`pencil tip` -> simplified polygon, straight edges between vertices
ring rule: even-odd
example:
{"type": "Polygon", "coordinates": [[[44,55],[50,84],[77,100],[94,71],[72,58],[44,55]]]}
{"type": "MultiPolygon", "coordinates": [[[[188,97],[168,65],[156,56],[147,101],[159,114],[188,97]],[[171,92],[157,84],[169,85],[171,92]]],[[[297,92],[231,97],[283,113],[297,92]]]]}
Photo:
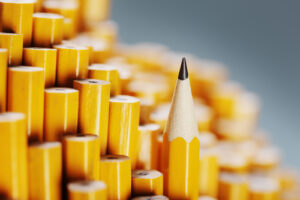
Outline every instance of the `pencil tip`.
{"type": "Polygon", "coordinates": [[[180,69],[178,77],[178,79],[183,80],[187,79],[188,77],[188,71],[187,69],[186,58],[184,57],[183,56],[180,69]]]}

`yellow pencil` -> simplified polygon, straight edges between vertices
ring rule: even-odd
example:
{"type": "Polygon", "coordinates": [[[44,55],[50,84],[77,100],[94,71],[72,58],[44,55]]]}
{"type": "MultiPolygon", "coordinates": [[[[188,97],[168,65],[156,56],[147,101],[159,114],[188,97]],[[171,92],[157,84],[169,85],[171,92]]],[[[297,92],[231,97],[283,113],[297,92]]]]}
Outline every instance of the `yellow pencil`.
{"type": "Polygon", "coordinates": [[[61,192],[62,170],[62,148],[60,142],[46,142],[44,143],[33,144],[29,146],[29,164],[28,162],[29,168],[29,199],[59,200],[61,199],[61,192]]]}
{"type": "Polygon", "coordinates": [[[221,200],[248,200],[249,198],[249,186],[247,177],[244,175],[240,175],[228,173],[223,173],[220,175],[219,184],[218,199],[221,200]]]}
{"type": "Polygon", "coordinates": [[[1,16],[0,14],[2,30],[4,32],[10,32],[21,34],[23,35],[23,40],[24,46],[30,46],[31,44],[32,34],[32,30],[33,14],[35,1],[31,0],[2,0],[0,3],[0,9],[1,16]]]}
{"type": "Polygon", "coordinates": [[[8,88],[7,109],[8,111],[19,112],[26,114],[27,126],[27,130],[30,140],[43,141],[43,127],[44,105],[44,69],[39,67],[17,66],[19,67],[10,67],[8,70],[8,88]]]}
{"type": "Polygon", "coordinates": [[[125,155],[130,157],[131,161],[131,166],[134,170],[136,166],[137,152],[137,148],[139,140],[138,133],[139,118],[140,106],[140,99],[131,96],[119,95],[110,99],[110,105],[109,124],[108,131],[109,129],[108,138],[108,151],[110,154],[125,155]]]}
{"type": "Polygon", "coordinates": [[[56,82],[58,86],[63,86],[72,87],[73,85],[73,80],[76,79],[83,79],[87,78],[89,59],[89,49],[85,47],[77,45],[65,44],[61,44],[63,45],[57,45],[53,46],[57,49],[57,78],[56,82]]]}
{"type": "Polygon", "coordinates": [[[63,36],[63,20],[64,20],[63,16],[57,14],[49,13],[34,13],[33,16],[33,29],[32,42],[34,46],[41,47],[51,47],[54,45],[59,44],[62,42],[63,36]]]}
{"type": "Polygon", "coordinates": [[[4,48],[7,49],[8,56],[7,57],[7,61],[9,66],[13,66],[22,64],[23,45],[23,36],[22,34],[8,33],[2,33],[1,31],[0,36],[0,48],[4,48]]]}
{"type": "Polygon", "coordinates": [[[159,171],[153,170],[133,170],[132,173],[132,192],[134,196],[151,195],[162,195],[163,193],[163,175],[159,171]]]}
{"type": "Polygon", "coordinates": [[[107,198],[107,187],[105,183],[101,181],[75,181],[77,182],[72,182],[67,185],[68,195],[68,199],[71,200],[106,200],[107,198]]]}
{"type": "Polygon", "coordinates": [[[25,115],[21,113],[16,113],[9,112],[5,113],[0,113],[0,128],[1,132],[0,137],[0,164],[0,181],[1,195],[4,195],[4,198],[11,199],[28,199],[28,165],[27,156],[28,150],[27,143],[27,139],[25,115]]]}
{"type": "Polygon", "coordinates": [[[201,133],[197,136],[200,142],[200,155],[199,176],[199,195],[208,195],[212,197],[216,197],[217,195],[218,190],[219,168],[219,163],[218,152],[216,146],[216,140],[215,136],[211,133],[201,133]]]}
{"type": "Polygon", "coordinates": [[[276,180],[272,178],[256,176],[252,176],[250,179],[250,184],[249,188],[250,196],[249,200],[279,200],[280,189],[279,182],[276,180]]]}
{"type": "Polygon", "coordinates": [[[106,184],[108,188],[108,199],[112,200],[116,200],[116,199],[120,200],[127,199],[131,196],[131,165],[130,158],[126,156],[116,155],[105,155],[101,157],[99,171],[99,176],[100,180],[104,181],[106,184]]]}
{"type": "Polygon", "coordinates": [[[56,71],[57,53],[57,49],[47,48],[28,47],[23,49],[23,64],[27,66],[39,67],[44,68],[45,78],[45,88],[52,87],[55,85],[56,79],[56,71]]]}
{"type": "Polygon", "coordinates": [[[88,69],[88,78],[102,80],[109,81],[111,84],[111,95],[114,96],[119,95],[121,91],[121,81],[120,79],[118,70],[112,66],[108,65],[100,64],[92,64],[88,69]]]}
{"type": "Polygon", "coordinates": [[[79,91],[79,101],[78,126],[79,132],[84,133],[94,134],[100,136],[101,148],[101,153],[102,155],[106,154],[107,148],[108,127],[109,113],[110,83],[102,80],[88,79],[83,80],[74,80],[74,88],[79,91]]]}
{"type": "Polygon", "coordinates": [[[183,58],[175,90],[173,96],[172,103],[167,123],[164,134],[162,152],[163,156],[162,163],[164,178],[164,193],[171,199],[198,199],[199,150],[200,146],[197,136],[197,125],[194,114],[193,103],[185,58],[183,58]]]}
{"type": "Polygon", "coordinates": [[[100,143],[98,135],[87,135],[79,134],[77,135],[70,135],[64,136],[63,141],[63,152],[64,172],[66,176],[66,182],[81,180],[98,180],[98,173],[100,154],[100,143]]]}
{"type": "Polygon", "coordinates": [[[156,124],[145,124],[139,126],[139,147],[138,152],[136,169],[144,169],[148,170],[153,169],[158,169],[158,152],[158,137],[160,134],[160,126],[156,124]]]}
{"type": "Polygon", "coordinates": [[[51,88],[45,89],[45,94],[44,117],[44,141],[61,141],[62,137],[67,134],[70,135],[77,135],[78,115],[78,107],[79,95],[78,90],[73,89],[69,88],[60,88],[51,88]]]}

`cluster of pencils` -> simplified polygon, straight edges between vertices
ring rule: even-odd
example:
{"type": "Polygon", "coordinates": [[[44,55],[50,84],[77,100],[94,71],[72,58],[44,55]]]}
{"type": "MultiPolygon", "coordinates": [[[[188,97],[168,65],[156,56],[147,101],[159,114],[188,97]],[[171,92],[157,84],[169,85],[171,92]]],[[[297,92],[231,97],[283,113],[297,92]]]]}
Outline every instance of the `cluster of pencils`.
{"type": "Polygon", "coordinates": [[[237,200],[300,200],[298,173],[294,169],[282,167],[280,152],[273,146],[265,133],[259,130],[258,125],[260,106],[258,97],[245,89],[239,84],[228,79],[227,71],[222,64],[212,61],[202,60],[186,53],[172,52],[163,45],[146,43],[131,45],[117,43],[118,29],[115,23],[108,20],[110,0],[70,0],[66,1],[44,0],[0,0],[0,164],[0,199],[39,200],[57,200],[61,199],[80,200],[130,199],[141,200],[162,199],[237,200]],[[188,57],[189,73],[186,61],[183,57],[188,57]]]}

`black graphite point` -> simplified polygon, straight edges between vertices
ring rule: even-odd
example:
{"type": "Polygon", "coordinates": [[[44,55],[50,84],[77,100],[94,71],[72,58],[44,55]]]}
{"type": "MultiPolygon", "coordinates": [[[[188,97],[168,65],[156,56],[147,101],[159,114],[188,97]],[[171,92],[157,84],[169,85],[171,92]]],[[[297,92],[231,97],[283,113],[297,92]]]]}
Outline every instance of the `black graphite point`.
{"type": "Polygon", "coordinates": [[[185,57],[183,58],[182,59],[181,65],[178,77],[178,79],[183,80],[188,79],[188,73],[186,61],[186,58],[185,57]]]}

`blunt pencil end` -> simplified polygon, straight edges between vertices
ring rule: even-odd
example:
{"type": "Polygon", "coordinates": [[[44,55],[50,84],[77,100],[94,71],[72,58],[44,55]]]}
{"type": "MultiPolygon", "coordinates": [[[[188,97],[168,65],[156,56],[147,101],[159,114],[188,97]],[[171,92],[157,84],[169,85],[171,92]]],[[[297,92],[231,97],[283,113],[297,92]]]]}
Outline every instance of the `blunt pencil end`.
{"type": "Polygon", "coordinates": [[[183,80],[187,79],[188,77],[188,73],[186,61],[186,60],[185,56],[182,60],[180,69],[178,77],[178,79],[183,80]]]}

